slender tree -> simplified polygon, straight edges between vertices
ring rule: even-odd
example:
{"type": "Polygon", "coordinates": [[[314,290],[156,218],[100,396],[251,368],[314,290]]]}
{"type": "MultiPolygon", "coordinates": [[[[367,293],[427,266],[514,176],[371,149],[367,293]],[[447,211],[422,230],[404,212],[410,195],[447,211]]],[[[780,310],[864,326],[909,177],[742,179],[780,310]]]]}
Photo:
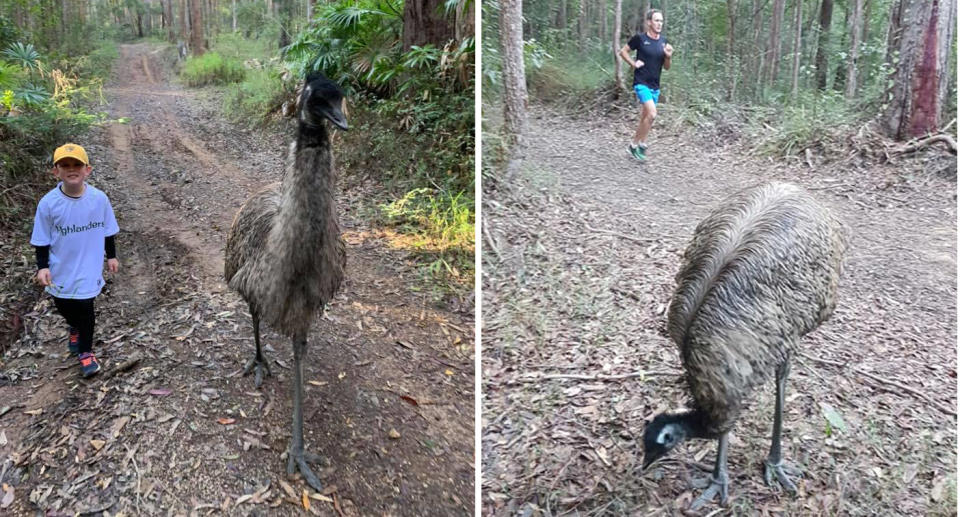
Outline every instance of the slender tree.
{"type": "Polygon", "coordinates": [[[623,68],[621,64],[619,55],[621,32],[622,0],[616,0],[615,7],[615,18],[613,39],[612,43],[612,47],[615,75],[615,97],[619,98],[623,89],[623,68]]]}
{"type": "Polygon", "coordinates": [[[861,32],[860,28],[863,5],[863,0],[853,0],[853,10],[849,28],[850,32],[851,42],[849,56],[846,73],[846,86],[845,97],[852,98],[856,95],[857,87],[857,69],[859,56],[860,38],[861,32]]]}
{"type": "Polygon", "coordinates": [[[525,81],[522,24],[522,0],[500,0],[499,33],[501,51],[504,99],[504,134],[511,156],[515,156],[523,149],[523,138],[526,122],[526,106],[527,94],[525,81]]]}
{"type": "Polygon", "coordinates": [[[827,54],[833,10],[833,0],[822,0],[820,12],[820,17],[819,34],[815,61],[816,73],[815,75],[817,88],[821,90],[826,89],[827,82],[828,64],[827,54]]]}
{"type": "Polygon", "coordinates": [[[799,91],[799,73],[802,51],[802,10],[803,4],[802,0],[796,0],[795,4],[794,23],[793,58],[792,61],[793,63],[791,77],[791,94],[793,98],[797,98],[799,91]]]}
{"type": "Polygon", "coordinates": [[[766,61],[767,65],[766,75],[767,81],[770,85],[774,85],[777,79],[780,60],[782,38],[781,35],[781,30],[785,8],[785,0],[774,0],[773,5],[773,14],[770,27],[766,61]]]}
{"type": "Polygon", "coordinates": [[[204,26],[203,22],[201,0],[190,0],[190,39],[191,51],[193,55],[198,56],[205,53],[204,26]]]}

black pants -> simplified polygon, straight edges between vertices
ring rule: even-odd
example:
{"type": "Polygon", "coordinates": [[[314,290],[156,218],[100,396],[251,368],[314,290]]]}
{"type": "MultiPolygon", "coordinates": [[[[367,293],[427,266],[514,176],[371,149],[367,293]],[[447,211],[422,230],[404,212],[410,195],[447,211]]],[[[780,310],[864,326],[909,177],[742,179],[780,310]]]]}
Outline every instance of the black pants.
{"type": "Polygon", "coordinates": [[[58,311],[66,320],[69,326],[73,327],[79,331],[78,349],[79,353],[87,353],[91,351],[92,347],[95,322],[94,303],[94,298],[84,299],[69,299],[53,297],[55,305],[58,311]]]}

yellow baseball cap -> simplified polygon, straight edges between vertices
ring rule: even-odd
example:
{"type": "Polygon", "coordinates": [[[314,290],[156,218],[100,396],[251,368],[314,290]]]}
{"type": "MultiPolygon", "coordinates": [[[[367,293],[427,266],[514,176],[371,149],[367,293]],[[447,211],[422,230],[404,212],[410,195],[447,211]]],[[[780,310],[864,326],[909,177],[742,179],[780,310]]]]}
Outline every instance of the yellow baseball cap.
{"type": "Polygon", "coordinates": [[[64,158],[73,158],[78,160],[89,166],[89,160],[86,152],[83,147],[71,143],[67,143],[57,148],[54,153],[53,161],[54,165],[64,158]]]}

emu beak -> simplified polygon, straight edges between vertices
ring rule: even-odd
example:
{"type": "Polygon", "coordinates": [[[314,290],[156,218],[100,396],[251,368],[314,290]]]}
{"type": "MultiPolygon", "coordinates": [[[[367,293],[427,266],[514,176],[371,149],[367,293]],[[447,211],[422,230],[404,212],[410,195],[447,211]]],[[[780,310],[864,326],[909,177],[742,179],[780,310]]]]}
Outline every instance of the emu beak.
{"type": "Polygon", "coordinates": [[[342,113],[338,110],[334,110],[326,116],[330,122],[340,129],[345,131],[349,129],[348,123],[346,119],[342,113]]]}
{"type": "Polygon", "coordinates": [[[346,99],[341,100],[341,106],[334,106],[324,113],[330,122],[340,129],[345,131],[349,129],[348,123],[344,111],[346,104],[346,99]]]}

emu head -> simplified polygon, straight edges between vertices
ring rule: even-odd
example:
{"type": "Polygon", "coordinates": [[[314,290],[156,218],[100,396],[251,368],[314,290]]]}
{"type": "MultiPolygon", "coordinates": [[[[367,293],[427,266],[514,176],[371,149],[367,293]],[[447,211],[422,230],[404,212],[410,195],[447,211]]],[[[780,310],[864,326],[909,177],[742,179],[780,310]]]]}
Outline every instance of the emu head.
{"type": "Polygon", "coordinates": [[[644,448],[644,456],[643,467],[644,471],[650,465],[688,437],[689,428],[684,419],[684,414],[663,413],[656,416],[652,422],[646,427],[643,438],[644,448]]]}
{"type": "Polygon", "coordinates": [[[348,124],[343,111],[344,96],[338,85],[318,72],[308,75],[299,100],[299,111],[298,118],[302,124],[315,127],[322,125],[323,119],[326,119],[342,130],[348,130],[348,124]]]}

